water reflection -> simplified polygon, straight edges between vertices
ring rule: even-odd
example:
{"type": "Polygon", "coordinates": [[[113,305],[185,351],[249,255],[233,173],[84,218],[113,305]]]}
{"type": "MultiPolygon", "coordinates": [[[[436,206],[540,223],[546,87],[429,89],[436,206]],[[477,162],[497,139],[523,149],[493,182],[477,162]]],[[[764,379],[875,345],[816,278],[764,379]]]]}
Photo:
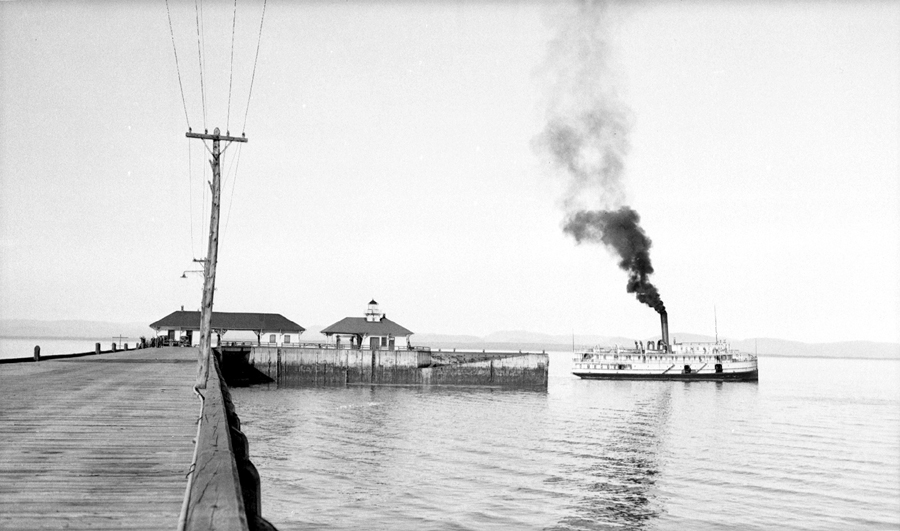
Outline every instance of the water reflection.
{"type": "Polygon", "coordinates": [[[772,360],[771,376],[759,383],[667,382],[593,382],[576,379],[561,369],[544,392],[447,387],[350,386],[233,390],[253,460],[263,477],[263,514],[282,531],[313,529],[349,530],[548,529],[557,530],[650,529],[898,529],[898,425],[898,362],[818,360],[772,360]],[[698,512],[698,503],[716,508],[698,512]]]}
{"type": "Polygon", "coordinates": [[[585,432],[566,434],[567,445],[574,446],[569,465],[562,470],[562,477],[551,478],[549,482],[560,481],[568,484],[566,490],[575,493],[577,497],[568,507],[570,513],[548,529],[556,530],[589,529],[646,529],[649,523],[661,514],[662,508],[656,492],[656,482],[660,467],[660,454],[671,409],[671,385],[650,382],[633,384],[631,392],[622,394],[620,389],[616,389],[616,394],[608,396],[616,407],[600,407],[580,411],[585,415],[593,415],[589,423],[596,432],[585,442],[585,432]],[[627,404],[628,399],[634,399],[631,405],[627,404]]]}
{"type": "Polygon", "coordinates": [[[301,390],[314,390],[369,389],[373,391],[380,389],[400,389],[428,394],[433,393],[465,394],[476,393],[525,393],[541,395],[546,395],[548,391],[547,387],[527,384],[518,385],[514,383],[506,383],[502,385],[480,384],[467,384],[421,383],[408,384],[354,383],[347,383],[334,384],[318,382],[301,382],[282,380],[269,382],[255,383],[251,386],[254,391],[301,390]]]}

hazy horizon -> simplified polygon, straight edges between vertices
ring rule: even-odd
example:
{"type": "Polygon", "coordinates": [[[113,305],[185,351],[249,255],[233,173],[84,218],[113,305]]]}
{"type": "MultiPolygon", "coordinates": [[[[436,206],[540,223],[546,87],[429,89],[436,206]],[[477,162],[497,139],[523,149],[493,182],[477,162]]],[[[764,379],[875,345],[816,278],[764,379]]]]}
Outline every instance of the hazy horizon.
{"type": "Polygon", "coordinates": [[[574,197],[590,208],[607,208],[611,195],[572,194],[573,178],[546,156],[547,131],[572,132],[554,121],[600,91],[615,123],[612,145],[621,159],[615,190],[637,213],[651,243],[652,283],[663,297],[672,328],[712,334],[716,315],[720,336],[813,342],[859,341],[900,342],[900,4],[887,2],[571,3],[268,3],[260,38],[262,2],[230,5],[205,5],[202,54],[198,52],[197,17],[192,2],[0,2],[0,319],[152,322],[179,308],[198,308],[202,286],[193,260],[205,254],[209,208],[209,167],[203,142],[185,139],[185,131],[219,128],[250,138],[248,144],[230,147],[225,156],[216,311],[277,312],[305,326],[361,314],[372,297],[392,319],[414,331],[482,337],[499,330],[538,330],[551,335],[598,334],[641,338],[659,328],[658,314],[625,291],[628,276],[605,246],[563,232],[574,197]]]}
{"type": "MultiPolygon", "coordinates": [[[[0,337],[92,338],[105,337],[105,332],[117,330],[132,337],[148,336],[154,331],[147,325],[137,322],[88,321],[73,319],[56,320],[52,321],[28,319],[0,319],[0,337]],[[53,335],[51,326],[59,323],[74,325],[86,324],[95,325],[95,333],[86,332],[82,335],[74,335],[70,332],[63,335],[53,335]],[[8,329],[11,323],[26,323],[38,326],[47,326],[38,334],[20,334],[13,330],[8,329]],[[144,329],[141,334],[138,328],[144,329]]],[[[548,343],[569,344],[572,334],[556,334],[534,329],[510,329],[508,330],[495,330],[483,335],[449,333],[442,331],[414,331],[412,338],[426,338],[440,342],[515,343],[548,343]],[[518,334],[523,337],[509,337],[518,334]]],[[[767,340],[793,342],[807,344],[858,343],[867,342],[900,346],[900,342],[878,341],[867,338],[846,339],[833,341],[802,341],[776,337],[762,336],[738,337],[720,333],[717,337],[734,342],[740,342],[756,340],[767,340]]],[[[576,342],[592,341],[598,338],[630,340],[642,340],[660,337],[659,330],[632,337],[612,332],[596,332],[574,333],[576,342]]],[[[709,333],[674,329],[669,333],[674,340],[694,341],[704,338],[711,339],[715,337],[715,332],[709,333]]],[[[306,329],[300,337],[301,341],[308,338],[319,338],[319,331],[328,324],[313,324],[309,326],[301,323],[306,329]]]]}

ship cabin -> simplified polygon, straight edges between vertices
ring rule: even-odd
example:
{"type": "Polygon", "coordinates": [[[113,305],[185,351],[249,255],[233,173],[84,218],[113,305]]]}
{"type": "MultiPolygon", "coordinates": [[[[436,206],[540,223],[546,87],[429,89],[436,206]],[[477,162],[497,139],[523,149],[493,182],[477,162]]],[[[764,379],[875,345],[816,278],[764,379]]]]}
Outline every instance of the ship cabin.
{"type": "Polygon", "coordinates": [[[617,345],[611,348],[596,347],[583,352],[575,358],[575,362],[606,361],[620,362],[663,363],[712,362],[732,361],[736,358],[726,342],[703,342],[675,343],[671,345],[662,345],[661,342],[648,341],[646,348],[642,342],[635,342],[635,348],[622,348],[617,345]]]}
{"type": "Polygon", "coordinates": [[[414,333],[404,327],[390,320],[379,309],[378,304],[374,299],[369,302],[364,317],[347,317],[321,330],[321,333],[327,337],[329,341],[333,340],[334,348],[343,348],[373,350],[405,350],[410,348],[410,336],[414,333]]]}
{"type": "MultiPolygon", "coordinates": [[[[279,314],[267,313],[214,312],[211,317],[211,332],[215,334],[214,347],[229,344],[268,346],[289,346],[299,343],[299,339],[305,328],[279,314]],[[223,336],[230,332],[228,340],[223,342],[223,336]]],[[[149,326],[157,332],[157,340],[168,345],[199,346],[200,332],[201,315],[199,311],[187,311],[176,311],[149,326]]]]}

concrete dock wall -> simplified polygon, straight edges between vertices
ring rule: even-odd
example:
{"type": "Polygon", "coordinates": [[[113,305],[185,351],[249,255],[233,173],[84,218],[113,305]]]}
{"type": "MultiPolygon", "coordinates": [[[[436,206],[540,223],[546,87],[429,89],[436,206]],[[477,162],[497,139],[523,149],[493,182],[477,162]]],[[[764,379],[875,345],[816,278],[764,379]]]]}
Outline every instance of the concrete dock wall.
{"type": "MultiPolygon", "coordinates": [[[[546,386],[549,366],[549,356],[544,353],[512,353],[508,355],[482,354],[491,357],[477,361],[465,361],[453,362],[422,369],[423,383],[430,384],[456,384],[461,383],[477,385],[524,386],[546,386]]],[[[476,357],[479,353],[461,353],[476,357]]],[[[439,354],[434,357],[439,360],[439,354]]]]}
{"type": "Polygon", "coordinates": [[[424,350],[372,350],[281,347],[252,347],[244,355],[249,365],[280,384],[298,385],[385,384],[491,385],[508,386],[546,386],[549,357],[543,353],[504,353],[458,352],[446,356],[424,350]]]}

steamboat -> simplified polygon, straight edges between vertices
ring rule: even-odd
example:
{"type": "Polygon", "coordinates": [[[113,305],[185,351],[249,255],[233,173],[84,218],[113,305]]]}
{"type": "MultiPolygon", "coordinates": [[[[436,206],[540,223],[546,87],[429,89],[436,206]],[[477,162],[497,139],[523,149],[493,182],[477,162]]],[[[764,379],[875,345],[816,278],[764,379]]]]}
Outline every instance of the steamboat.
{"type": "Polygon", "coordinates": [[[669,343],[667,313],[660,313],[662,333],[660,341],[635,342],[634,348],[608,347],[596,347],[575,352],[573,374],[585,379],[692,380],[731,381],[758,381],[757,356],[732,349],[726,341],[704,342],[669,343]]]}

